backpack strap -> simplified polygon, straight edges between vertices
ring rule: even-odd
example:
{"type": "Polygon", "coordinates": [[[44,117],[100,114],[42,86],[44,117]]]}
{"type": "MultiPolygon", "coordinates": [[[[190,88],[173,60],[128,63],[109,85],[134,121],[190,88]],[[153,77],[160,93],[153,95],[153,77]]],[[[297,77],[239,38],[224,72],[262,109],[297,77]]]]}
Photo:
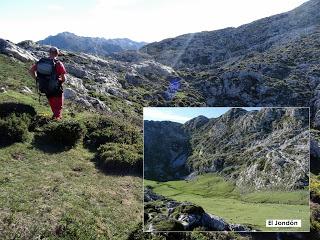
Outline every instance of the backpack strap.
{"type": "MultiPolygon", "coordinates": [[[[38,99],[40,104],[40,98],[41,96],[39,88],[38,76],[36,76],[35,81],[36,86],[36,90],[38,94],[38,99]]],[[[43,58],[39,59],[35,64],[38,65],[38,64],[42,59],[43,58]]]]}

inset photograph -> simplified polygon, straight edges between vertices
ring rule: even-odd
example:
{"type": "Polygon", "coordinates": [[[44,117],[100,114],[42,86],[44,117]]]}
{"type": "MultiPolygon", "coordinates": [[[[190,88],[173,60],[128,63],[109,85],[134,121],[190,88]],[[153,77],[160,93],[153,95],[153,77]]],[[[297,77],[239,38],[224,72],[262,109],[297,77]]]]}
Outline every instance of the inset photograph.
{"type": "Polygon", "coordinates": [[[242,231],[283,232],[310,232],[309,186],[310,168],[310,153],[309,108],[283,107],[245,108],[215,107],[182,108],[176,107],[148,107],[143,109],[144,125],[144,232],[179,231],[242,231]]]}

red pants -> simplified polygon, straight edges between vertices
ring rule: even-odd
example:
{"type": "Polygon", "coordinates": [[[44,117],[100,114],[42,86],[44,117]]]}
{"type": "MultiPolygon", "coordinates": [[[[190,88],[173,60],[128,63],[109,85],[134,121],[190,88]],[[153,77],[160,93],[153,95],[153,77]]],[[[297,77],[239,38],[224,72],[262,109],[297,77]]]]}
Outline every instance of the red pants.
{"type": "Polygon", "coordinates": [[[53,113],[53,118],[57,119],[61,119],[62,115],[62,108],[64,99],[62,94],[61,96],[57,96],[49,97],[48,99],[51,109],[53,113]]]}

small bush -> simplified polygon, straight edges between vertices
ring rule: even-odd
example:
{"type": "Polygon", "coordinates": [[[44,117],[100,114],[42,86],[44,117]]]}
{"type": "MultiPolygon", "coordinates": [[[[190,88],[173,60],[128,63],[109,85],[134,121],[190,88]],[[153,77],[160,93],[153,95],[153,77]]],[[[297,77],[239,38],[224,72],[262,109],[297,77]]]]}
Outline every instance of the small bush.
{"type": "Polygon", "coordinates": [[[9,145],[16,142],[23,142],[27,140],[29,135],[28,128],[29,122],[30,124],[30,119],[24,114],[18,117],[17,115],[13,114],[3,119],[0,119],[0,145],[9,145]]]}
{"type": "Polygon", "coordinates": [[[107,171],[114,172],[119,172],[117,171],[126,172],[137,172],[142,170],[142,146],[138,145],[131,145],[115,143],[108,143],[98,148],[97,159],[97,164],[107,171]]]}
{"type": "Polygon", "coordinates": [[[29,127],[29,131],[33,132],[36,131],[41,128],[47,124],[51,121],[51,118],[47,116],[38,115],[34,116],[31,120],[31,122],[29,127]]]}
{"type": "Polygon", "coordinates": [[[85,136],[84,141],[85,145],[92,148],[97,148],[101,145],[112,142],[116,143],[129,144],[137,144],[142,141],[141,133],[140,133],[139,129],[127,123],[122,120],[116,119],[109,117],[99,117],[101,118],[91,119],[85,122],[85,124],[88,130],[85,136]]]}
{"type": "Polygon", "coordinates": [[[36,138],[44,143],[49,144],[56,145],[54,146],[69,148],[75,146],[78,142],[84,135],[85,133],[85,129],[84,125],[76,121],[72,120],[66,120],[62,121],[59,121],[51,122],[43,127],[42,131],[36,136],[36,138]]]}

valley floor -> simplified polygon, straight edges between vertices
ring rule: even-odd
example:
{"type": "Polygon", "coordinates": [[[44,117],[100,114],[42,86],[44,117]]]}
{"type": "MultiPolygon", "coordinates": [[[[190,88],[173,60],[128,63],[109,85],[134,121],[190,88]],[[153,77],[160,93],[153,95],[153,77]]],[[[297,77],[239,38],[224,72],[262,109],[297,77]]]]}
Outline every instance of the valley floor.
{"type": "Polygon", "coordinates": [[[187,201],[199,205],[207,212],[220,217],[231,223],[247,225],[251,226],[255,229],[262,231],[309,231],[310,227],[310,222],[309,193],[308,189],[288,192],[274,191],[265,191],[242,194],[232,183],[226,181],[221,177],[212,174],[208,174],[199,177],[195,180],[185,181],[186,180],[163,182],[157,182],[148,180],[144,180],[144,186],[151,186],[154,192],[178,201],[187,201]],[[266,228],[265,224],[267,219],[302,219],[302,228],[266,228]]]}

